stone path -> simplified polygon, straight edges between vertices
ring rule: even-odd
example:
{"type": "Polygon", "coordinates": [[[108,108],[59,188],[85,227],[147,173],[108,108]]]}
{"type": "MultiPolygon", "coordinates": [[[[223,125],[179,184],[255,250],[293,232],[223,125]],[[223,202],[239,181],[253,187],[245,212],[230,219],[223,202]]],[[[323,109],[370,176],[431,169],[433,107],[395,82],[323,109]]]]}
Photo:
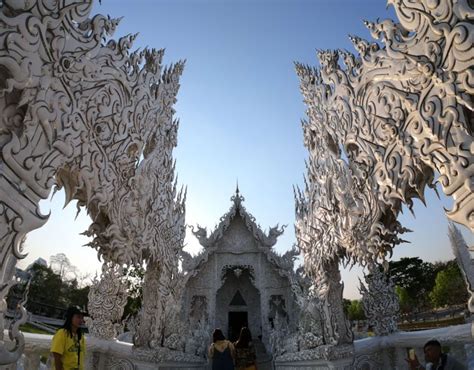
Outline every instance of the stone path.
{"type": "Polygon", "coordinates": [[[273,370],[273,365],[272,356],[266,351],[265,347],[261,341],[259,340],[254,340],[253,344],[254,344],[257,356],[257,361],[258,369],[261,370],[273,370]]]}

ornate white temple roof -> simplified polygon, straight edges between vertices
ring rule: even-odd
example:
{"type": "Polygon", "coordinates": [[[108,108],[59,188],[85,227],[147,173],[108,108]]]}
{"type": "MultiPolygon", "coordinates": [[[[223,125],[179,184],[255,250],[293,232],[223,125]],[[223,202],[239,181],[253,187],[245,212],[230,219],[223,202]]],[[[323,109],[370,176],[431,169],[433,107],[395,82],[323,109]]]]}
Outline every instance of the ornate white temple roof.
{"type": "Polygon", "coordinates": [[[279,224],[270,228],[266,234],[257,223],[255,217],[250,213],[246,209],[242,204],[245,200],[237,186],[234,195],[230,198],[232,205],[228,212],[221,217],[219,223],[208,237],[207,229],[197,225],[196,228],[192,227],[192,231],[204,249],[193,258],[189,253],[183,252],[183,269],[186,271],[192,271],[196,273],[200,268],[218,248],[218,243],[235,218],[240,216],[248,230],[257,242],[257,246],[258,250],[264,253],[270,263],[274,264],[276,268],[282,272],[293,270],[293,261],[299,253],[295,247],[294,247],[282,256],[273,251],[273,247],[276,243],[279,236],[283,234],[286,224],[279,228],[279,224]]]}
{"type": "Polygon", "coordinates": [[[256,222],[255,217],[247,211],[245,207],[241,204],[246,200],[240,193],[238,185],[237,185],[235,194],[230,198],[233,203],[228,212],[221,217],[219,223],[209,236],[207,236],[207,229],[197,225],[196,230],[192,226],[192,232],[196,237],[204,248],[208,248],[214,244],[219,240],[230,225],[233,219],[238,215],[242,218],[247,228],[257,241],[263,246],[270,248],[275,245],[279,236],[283,234],[286,225],[283,225],[280,229],[278,224],[274,227],[270,229],[267,235],[256,222]]]}

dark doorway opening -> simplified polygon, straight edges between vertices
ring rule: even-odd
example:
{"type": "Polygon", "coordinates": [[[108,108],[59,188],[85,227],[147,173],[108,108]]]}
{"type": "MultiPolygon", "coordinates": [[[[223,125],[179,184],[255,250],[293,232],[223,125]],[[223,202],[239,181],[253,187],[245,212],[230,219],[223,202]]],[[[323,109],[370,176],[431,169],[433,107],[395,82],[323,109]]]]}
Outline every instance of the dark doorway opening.
{"type": "Polygon", "coordinates": [[[229,325],[228,331],[229,335],[229,339],[233,342],[237,340],[240,334],[240,331],[242,327],[248,327],[248,313],[246,312],[229,312],[229,321],[228,319],[229,325]]]}

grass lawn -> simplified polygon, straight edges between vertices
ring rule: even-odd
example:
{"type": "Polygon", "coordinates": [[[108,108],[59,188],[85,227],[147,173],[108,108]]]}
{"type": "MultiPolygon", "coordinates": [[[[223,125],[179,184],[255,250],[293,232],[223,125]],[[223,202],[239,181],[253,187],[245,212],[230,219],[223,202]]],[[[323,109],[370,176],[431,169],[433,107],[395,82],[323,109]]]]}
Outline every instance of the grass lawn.
{"type": "Polygon", "coordinates": [[[42,329],[36,327],[28,323],[27,323],[20,326],[20,330],[24,332],[30,333],[41,334],[47,334],[51,335],[52,334],[42,329]]]}
{"type": "Polygon", "coordinates": [[[409,323],[398,324],[398,328],[401,330],[407,331],[422,330],[431,329],[450,326],[455,325],[464,324],[465,322],[464,317],[456,317],[458,318],[453,318],[434,321],[417,322],[409,323]]]}

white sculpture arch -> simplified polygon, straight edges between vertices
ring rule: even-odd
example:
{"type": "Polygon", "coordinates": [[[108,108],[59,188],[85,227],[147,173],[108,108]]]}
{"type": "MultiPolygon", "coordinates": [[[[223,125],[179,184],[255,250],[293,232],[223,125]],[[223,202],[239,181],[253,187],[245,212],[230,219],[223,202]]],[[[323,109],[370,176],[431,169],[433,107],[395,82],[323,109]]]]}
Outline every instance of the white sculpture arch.
{"type": "MultiPolygon", "coordinates": [[[[10,0],[0,4],[0,40],[3,46],[0,50],[0,114],[2,118],[0,136],[1,165],[0,184],[0,298],[3,302],[10,286],[16,260],[22,258],[21,241],[28,232],[43,225],[48,217],[40,214],[38,204],[41,199],[46,199],[54,186],[65,189],[67,203],[74,199],[78,201],[78,207],[85,207],[94,222],[87,233],[95,238],[91,244],[106,261],[121,264],[140,263],[151,256],[161,258],[160,246],[151,241],[130,246],[124,237],[128,220],[123,218],[141,206],[137,202],[138,183],[148,176],[163,177],[166,181],[166,189],[159,188],[160,179],[152,181],[149,186],[155,185],[159,195],[168,190],[177,202],[167,214],[163,208],[149,212],[165,212],[164,218],[173,217],[170,222],[180,222],[184,211],[183,196],[177,195],[174,180],[174,167],[171,157],[154,169],[156,173],[147,170],[148,161],[137,167],[141,155],[153,156],[167,140],[176,143],[176,130],[169,130],[169,122],[177,128],[177,123],[172,120],[173,109],[183,62],[162,70],[163,50],[146,49],[142,51],[130,52],[135,36],[130,35],[115,40],[111,38],[119,20],[99,15],[90,17],[93,2],[68,0],[53,2],[46,0],[24,2],[10,0]]],[[[14,353],[0,355],[0,363],[11,363],[21,354],[22,336],[18,329],[10,333],[18,343],[14,353]]],[[[3,304],[0,321],[3,327],[3,304]]],[[[153,239],[148,233],[143,238],[153,239]]]]}

